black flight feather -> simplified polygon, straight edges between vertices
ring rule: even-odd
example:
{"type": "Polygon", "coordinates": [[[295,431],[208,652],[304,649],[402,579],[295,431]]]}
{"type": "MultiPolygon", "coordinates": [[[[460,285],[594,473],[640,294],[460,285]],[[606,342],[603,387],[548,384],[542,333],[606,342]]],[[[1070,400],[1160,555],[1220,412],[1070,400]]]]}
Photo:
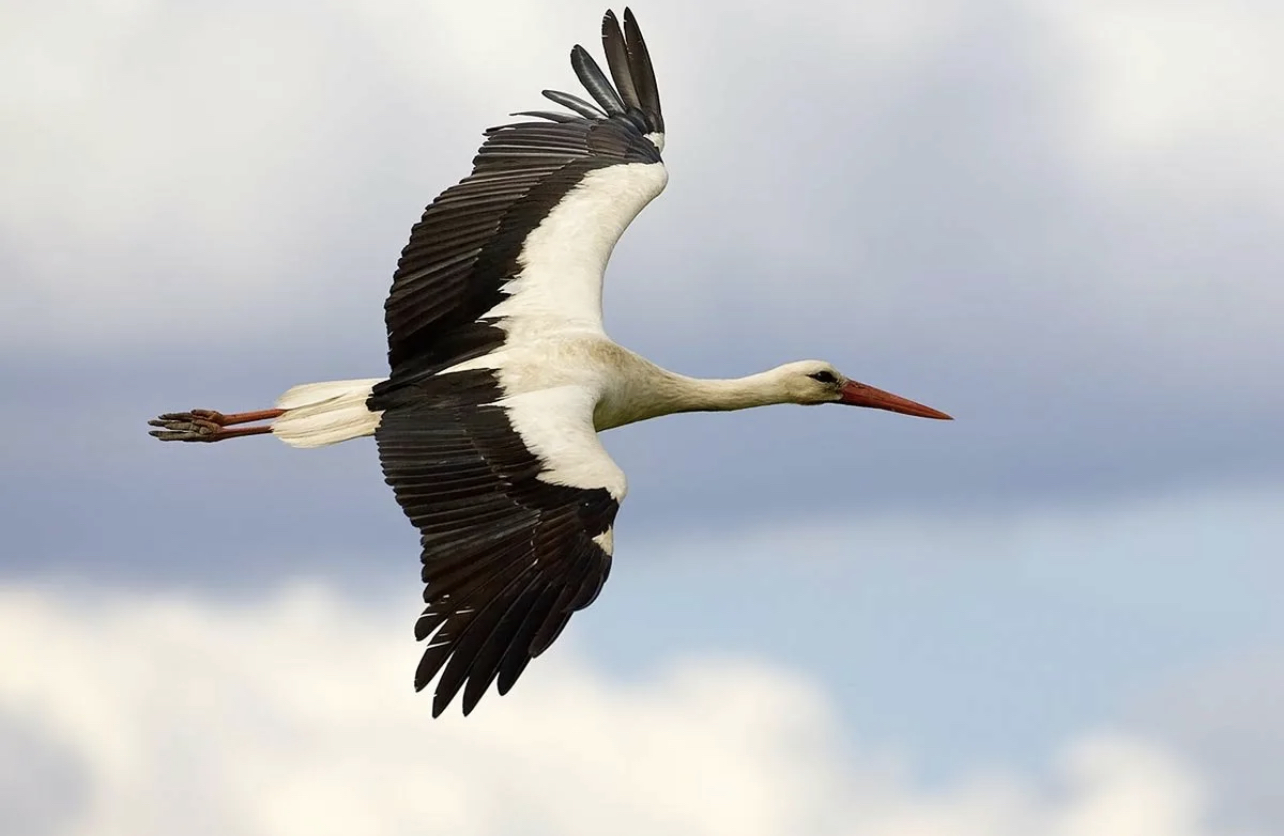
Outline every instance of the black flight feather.
{"type": "Polygon", "coordinates": [[[511,114],[513,116],[529,116],[560,123],[572,122],[577,118],[575,115],[550,111],[524,111],[511,114]]]}
{"type": "Polygon", "coordinates": [[[653,130],[659,133],[664,133],[664,124],[657,85],[650,57],[640,28],[630,9],[626,8],[624,14],[624,32],[626,40],[631,76],[637,89],[641,108],[653,130]]]}
{"type": "Polygon", "coordinates": [[[570,53],[572,67],[581,83],[608,115],[620,115],[625,113],[624,103],[592,56],[581,45],[576,45],[570,53]]]}
{"type": "Polygon", "coordinates": [[[603,119],[607,115],[594,106],[574,95],[559,91],[549,90],[543,90],[542,95],[554,102],[570,109],[588,119],[603,119]]]}
{"type": "Polygon", "coordinates": [[[614,12],[609,9],[604,16],[602,23],[602,39],[608,67],[621,99],[630,110],[642,111],[642,106],[635,87],[629,62],[628,49],[626,41],[614,12]]]}

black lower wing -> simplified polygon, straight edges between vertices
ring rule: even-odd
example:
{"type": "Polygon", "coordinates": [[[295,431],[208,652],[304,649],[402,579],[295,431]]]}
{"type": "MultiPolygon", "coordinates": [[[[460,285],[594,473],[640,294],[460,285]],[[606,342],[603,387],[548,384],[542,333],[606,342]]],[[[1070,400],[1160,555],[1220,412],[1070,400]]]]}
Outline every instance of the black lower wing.
{"type": "Polygon", "coordinates": [[[530,660],[551,646],[574,612],[591,604],[608,576],[612,556],[594,540],[612,527],[619,504],[605,488],[587,489],[551,484],[538,476],[549,467],[527,448],[502,407],[493,404],[502,395],[490,371],[470,371],[434,377],[371,402],[372,408],[385,410],[376,436],[382,467],[400,505],[421,534],[425,609],[416,626],[416,639],[429,641],[414,679],[418,691],[440,674],[431,711],[436,718],[463,687],[463,714],[468,715],[493,681],[502,695],[512,687],[530,660]]]}

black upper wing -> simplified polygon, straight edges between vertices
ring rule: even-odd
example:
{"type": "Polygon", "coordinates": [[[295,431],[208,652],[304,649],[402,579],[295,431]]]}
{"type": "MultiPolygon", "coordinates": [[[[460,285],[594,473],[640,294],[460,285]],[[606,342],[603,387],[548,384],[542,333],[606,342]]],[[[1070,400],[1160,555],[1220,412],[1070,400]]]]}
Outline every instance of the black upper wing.
{"type": "Polygon", "coordinates": [[[643,37],[630,10],[625,10],[623,31],[611,11],[603,18],[602,35],[611,74],[619,88],[618,92],[583,47],[576,46],[571,54],[573,69],[598,106],[564,93],[544,91],[545,96],[576,111],[575,115],[540,112],[522,113],[549,121],[523,122],[489,129],[470,176],[445,191],[427,208],[402,253],[384,309],[393,378],[434,370],[493,349],[503,340],[498,330],[473,325],[503,299],[502,286],[518,272],[517,260],[526,237],[570,190],[592,170],[627,162],[660,162],[663,122],[655,79],[643,37]]]}

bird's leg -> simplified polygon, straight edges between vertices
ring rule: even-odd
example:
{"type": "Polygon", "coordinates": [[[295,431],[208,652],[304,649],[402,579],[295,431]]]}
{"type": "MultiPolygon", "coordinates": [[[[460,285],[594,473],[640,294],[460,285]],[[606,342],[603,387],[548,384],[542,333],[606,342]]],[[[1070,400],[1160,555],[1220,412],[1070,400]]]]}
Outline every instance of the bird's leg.
{"type": "Polygon", "coordinates": [[[188,412],[163,414],[149,422],[150,426],[163,428],[150,431],[150,435],[164,441],[187,441],[214,442],[236,437],[269,433],[272,429],[270,425],[243,427],[237,425],[275,419],[283,414],[285,410],[274,409],[225,415],[213,410],[194,409],[188,412]]]}

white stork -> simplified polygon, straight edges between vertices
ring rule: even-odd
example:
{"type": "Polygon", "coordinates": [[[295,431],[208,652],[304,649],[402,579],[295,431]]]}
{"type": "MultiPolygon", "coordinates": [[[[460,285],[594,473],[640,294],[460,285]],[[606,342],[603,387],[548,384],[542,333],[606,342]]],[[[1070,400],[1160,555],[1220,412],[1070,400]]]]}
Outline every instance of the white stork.
{"type": "Polygon", "coordinates": [[[468,177],[439,195],[427,208],[402,252],[385,307],[390,373],[389,377],[305,384],[289,389],[270,410],[226,415],[207,410],[165,414],[150,422],[161,440],[210,442],[268,432],[295,447],[316,447],[374,434],[387,483],[421,536],[425,610],[416,623],[415,638],[429,641],[414,678],[417,691],[438,677],[431,713],[438,716],[462,688],[465,716],[496,679],[499,693],[507,693],[531,659],[549,648],[572,615],[595,600],[611,568],[615,516],[626,491],[626,477],[600,444],[598,432],[670,413],[735,410],[773,404],[848,404],[943,420],[946,414],[847,378],[827,362],[802,360],[739,379],[701,380],[668,371],[610,340],[603,328],[600,293],[607,260],[628,223],[666,186],[663,116],[648,50],[632,13],[625,9],[623,30],[610,10],[603,19],[602,39],[612,82],[578,44],[570,53],[572,68],[596,105],[569,94],[544,90],[544,96],[573,112],[519,112],[531,120],[489,129],[468,177]]]}

